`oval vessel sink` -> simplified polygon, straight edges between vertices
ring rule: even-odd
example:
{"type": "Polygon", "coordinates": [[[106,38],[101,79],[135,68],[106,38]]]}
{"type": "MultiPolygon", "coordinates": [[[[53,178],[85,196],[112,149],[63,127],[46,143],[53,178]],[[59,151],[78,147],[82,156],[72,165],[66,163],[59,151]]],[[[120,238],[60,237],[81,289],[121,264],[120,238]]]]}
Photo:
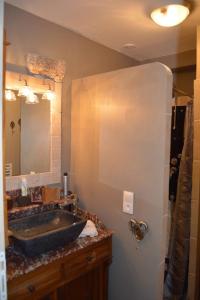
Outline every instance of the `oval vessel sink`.
{"type": "Polygon", "coordinates": [[[28,256],[35,256],[48,251],[67,244],[75,240],[79,235],[83,229],[86,223],[86,220],[80,218],[65,210],[56,209],[56,210],[49,211],[41,213],[26,217],[13,221],[9,222],[9,229],[12,233],[12,237],[14,244],[18,247],[28,256]]]}

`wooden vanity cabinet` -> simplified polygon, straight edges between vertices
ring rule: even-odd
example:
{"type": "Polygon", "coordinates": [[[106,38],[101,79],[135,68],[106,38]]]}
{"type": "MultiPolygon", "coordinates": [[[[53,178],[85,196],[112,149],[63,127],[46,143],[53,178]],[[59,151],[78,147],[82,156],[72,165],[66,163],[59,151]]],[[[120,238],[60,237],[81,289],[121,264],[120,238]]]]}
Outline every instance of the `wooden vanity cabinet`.
{"type": "Polygon", "coordinates": [[[108,269],[112,256],[112,238],[110,237],[105,238],[105,239],[76,251],[45,266],[42,266],[33,271],[21,276],[8,282],[8,290],[9,300],[26,300],[31,298],[33,300],[107,300],[108,269]]]}

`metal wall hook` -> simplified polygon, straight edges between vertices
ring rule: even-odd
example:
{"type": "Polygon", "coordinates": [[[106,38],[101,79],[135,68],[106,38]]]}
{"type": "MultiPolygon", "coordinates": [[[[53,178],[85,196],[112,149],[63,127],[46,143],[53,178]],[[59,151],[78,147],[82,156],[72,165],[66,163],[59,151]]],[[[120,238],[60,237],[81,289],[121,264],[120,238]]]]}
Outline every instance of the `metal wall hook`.
{"type": "Polygon", "coordinates": [[[139,221],[139,223],[137,220],[133,219],[132,218],[129,222],[130,229],[133,233],[137,241],[140,241],[144,239],[144,237],[148,231],[148,227],[147,223],[143,221],[139,221]]]}

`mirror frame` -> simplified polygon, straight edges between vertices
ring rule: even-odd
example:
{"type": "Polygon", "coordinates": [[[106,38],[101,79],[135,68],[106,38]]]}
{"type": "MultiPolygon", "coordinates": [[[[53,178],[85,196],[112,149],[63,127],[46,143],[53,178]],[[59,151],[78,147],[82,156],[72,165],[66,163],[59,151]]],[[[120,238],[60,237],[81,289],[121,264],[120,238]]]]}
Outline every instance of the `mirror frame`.
{"type": "MultiPolygon", "coordinates": [[[[17,190],[21,188],[21,182],[22,178],[26,178],[29,187],[33,187],[59,183],[61,182],[61,103],[62,87],[62,83],[56,83],[52,80],[48,80],[48,82],[51,82],[51,87],[54,87],[56,94],[56,100],[50,102],[50,172],[32,174],[22,175],[17,176],[5,177],[6,187],[6,191],[17,190]]],[[[6,71],[6,89],[12,89],[16,90],[20,88],[20,86],[24,85],[24,80],[19,81],[19,76],[26,80],[36,93],[42,93],[48,89],[48,85],[44,84],[44,80],[42,79],[31,76],[8,71],[6,71]]]]}

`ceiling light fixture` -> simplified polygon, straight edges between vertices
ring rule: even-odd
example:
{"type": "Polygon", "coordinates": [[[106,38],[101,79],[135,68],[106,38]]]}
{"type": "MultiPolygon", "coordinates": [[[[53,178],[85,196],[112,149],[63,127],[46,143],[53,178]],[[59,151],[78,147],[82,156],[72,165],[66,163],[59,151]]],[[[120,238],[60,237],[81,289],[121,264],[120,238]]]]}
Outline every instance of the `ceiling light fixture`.
{"type": "Polygon", "coordinates": [[[5,97],[6,101],[16,101],[16,97],[15,93],[11,90],[5,90],[5,97]]]}
{"type": "Polygon", "coordinates": [[[165,27],[172,27],[177,25],[183,22],[188,16],[190,12],[190,8],[189,5],[185,4],[186,5],[180,4],[171,4],[160,8],[158,8],[152,11],[151,16],[152,20],[159,25],[165,27]]]}

